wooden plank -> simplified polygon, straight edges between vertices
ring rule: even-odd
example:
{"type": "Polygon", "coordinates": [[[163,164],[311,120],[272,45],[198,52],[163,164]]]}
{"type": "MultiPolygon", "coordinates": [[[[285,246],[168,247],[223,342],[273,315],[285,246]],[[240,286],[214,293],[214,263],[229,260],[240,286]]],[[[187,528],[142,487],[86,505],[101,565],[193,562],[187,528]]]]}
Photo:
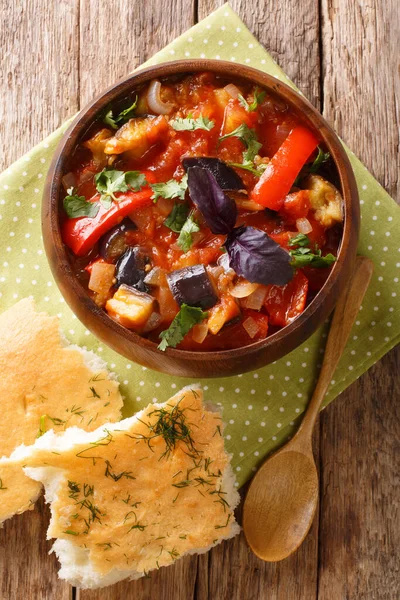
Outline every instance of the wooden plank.
{"type": "Polygon", "coordinates": [[[88,0],[81,3],[80,30],[80,100],[82,106],[120,78],[127,75],[151,56],[193,25],[194,0],[172,0],[166,4],[158,0],[146,0],[130,3],[125,0],[116,0],[111,3],[107,0],[88,0]]]}
{"type": "Polygon", "coordinates": [[[76,35],[78,26],[78,0],[69,0],[49,4],[46,0],[24,0],[20,2],[3,2],[0,6],[0,45],[2,53],[1,63],[0,108],[0,170],[4,169],[60,125],[78,109],[78,39],[76,35]]]}
{"type": "MultiPolygon", "coordinates": [[[[0,46],[2,50],[2,76],[0,86],[0,171],[6,167],[51,132],[78,109],[78,40],[77,36],[78,20],[78,0],[69,0],[51,5],[45,0],[25,0],[18,3],[10,2],[2,3],[0,9],[0,46]]],[[[45,540],[49,516],[41,500],[36,511],[27,513],[8,521],[0,532],[0,597],[5,600],[18,600],[22,598],[35,598],[39,600],[68,600],[71,596],[71,587],[57,579],[57,565],[54,555],[48,555],[51,544],[45,540]]]]}
{"type": "MultiPolygon", "coordinates": [[[[318,0],[282,0],[278,3],[271,0],[259,0],[250,2],[242,0],[230,0],[230,5],[239,15],[249,29],[264,46],[286,73],[296,84],[314,106],[319,107],[320,96],[319,63],[319,23],[318,0]]],[[[198,9],[198,18],[202,19],[215,9],[224,4],[224,0],[199,0],[198,9]]]]}
{"type": "MultiPolygon", "coordinates": [[[[321,417],[321,514],[320,531],[319,600],[335,598],[388,600],[399,596],[398,548],[400,543],[397,492],[399,488],[398,467],[400,428],[400,414],[399,410],[400,386],[398,375],[400,366],[400,350],[396,349],[387,355],[327,409],[321,417]]],[[[399,115],[395,97],[399,90],[398,69],[398,54],[392,50],[400,47],[397,3],[392,0],[382,3],[375,0],[368,3],[355,3],[350,0],[323,0],[323,34],[324,114],[334,127],[388,191],[399,200],[399,115]]]]}

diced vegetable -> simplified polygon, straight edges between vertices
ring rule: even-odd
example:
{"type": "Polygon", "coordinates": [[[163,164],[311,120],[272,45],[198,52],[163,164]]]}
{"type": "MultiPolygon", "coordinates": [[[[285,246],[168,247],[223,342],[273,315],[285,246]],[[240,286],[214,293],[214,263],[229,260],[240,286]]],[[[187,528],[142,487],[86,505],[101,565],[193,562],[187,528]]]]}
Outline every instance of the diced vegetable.
{"type": "Polygon", "coordinates": [[[131,119],[116,132],[114,137],[111,137],[106,143],[104,149],[105,154],[120,154],[129,150],[131,157],[142,157],[148,149],[162,139],[168,131],[168,124],[164,116],[160,116],[156,118],[151,117],[131,119]]]}
{"type": "Polygon", "coordinates": [[[146,267],[149,263],[148,258],[144,255],[139,247],[129,247],[119,259],[116,264],[116,282],[118,286],[125,284],[143,292],[147,292],[148,288],[144,281],[147,272],[146,267]]]}
{"type": "Polygon", "coordinates": [[[296,275],[289,283],[284,286],[268,286],[268,289],[264,305],[268,313],[270,324],[283,327],[289,324],[303,312],[305,307],[308,289],[308,280],[301,271],[297,271],[296,275]]]}
{"type": "Polygon", "coordinates": [[[250,337],[251,338],[253,339],[257,334],[259,330],[259,327],[257,323],[252,317],[249,317],[243,321],[243,326],[246,331],[250,337]]]}
{"type": "MultiPolygon", "coordinates": [[[[110,229],[119,223],[121,220],[135,209],[151,203],[152,190],[146,189],[139,192],[128,192],[119,194],[118,201],[112,204],[111,208],[107,209],[101,206],[96,216],[92,218],[86,217],[71,219],[66,219],[62,226],[62,234],[63,242],[73,251],[76,256],[82,256],[86,254],[102,236],[110,229]]],[[[99,194],[94,200],[99,199],[99,194]]]]}
{"type": "Polygon", "coordinates": [[[209,310],[208,327],[209,331],[214,335],[218,333],[224,325],[228,323],[240,315],[240,309],[235,299],[229,295],[223,295],[218,304],[209,310]]]}
{"type": "Polygon", "coordinates": [[[148,333],[152,331],[158,327],[162,322],[163,319],[162,319],[161,315],[157,312],[153,312],[150,316],[146,323],[145,327],[144,325],[143,333],[148,333]]]}
{"type": "Polygon", "coordinates": [[[310,155],[318,145],[318,141],[314,134],[303,126],[297,125],[291,132],[268,164],[264,172],[255,186],[251,194],[251,199],[257,203],[261,204],[273,210],[279,210],[282,206],[286,197],[290,190],[298,174],[310,155]]]}
{"type": "Polygon", "coordinates": [[[230,290],[229,290],[231,295],[236,298],[245,298],[249,296],[259,287],[259,283],[251,283],[243,278],[239,277],[238,281],[234,284],[230,290]]]}
{"type": "Polygon", "coordinates": [[[207,321],[203,321],[202,323],[198,324],[195,325],[192,330],[192,337],[195,342],[200,344],[203,343],[203,342],[206,337],[208,333],[208,326],[207,321]]]}
{"type": "Polygon", "coordinates": [[[93,160],[98,168],[103,168],[107,161],[107,157],[105,153],[105,147],[108,141],[112,136],[112,132],[108,129],[104,128],[99,131],[90,139],[82,144],[91,151],[93,155],[93,160]]]}
{"type": "Polygon", "coordinates": [[[147,102],[149,109],[153,112],[158,115],[162,115],[169,114],[173,108],[173,104],[164,102],[163,101],[160,94],[161,90],[161,85],[160,81],[156,80],[152,80],[149,86],[147,93],[147,102]]]}
{"type": "Polygon", "coordinates": [[[113,261],[123,254],[127,247],[126,232],[137,229],[135,225],[129,218],[125,218],[121,223],[110,230],[102,237],[100,241],[99,252],[101,256],[107,260],[113,261]]]}
{"type": "Polygon", "coordinates": [[[200,307],[194,307],[183,304],[168,329],[160,333],[161,342],[158,347],[160,350],[165,351],[167,347],[175,347],[183,340],[185,336],[193,327],[195,325],[203,321],[207,317],[207,313],[202,311],[200,307]]]}
{"type": "Polygon", "coordinates": [[[267,292],[267,286],[259,285],[253,293],[246,297],[241,299],[240,303],[243,308],[251,309],[256,310],[261,310],[265,300],[267,292]]]}
{"type": "Polygon", "coordinates": [[[313,228],[310,222],[307,218],[300,218],[296,220],[296,226],[299,232],[306,235],[312,232],[313,228]]]}
{"type": "Polygon", "coordinates": [[[154,311],[155,299],[151,296],[126,285],[121,285],[117,291],[111,299],[106,302],[106,310],[110,317],[128,329],[132,329],[139,333],[142,332],[148,320],[154,311]]]}
{"type": "Polygon", "coordinates": [[[155,286],[160,287],[158,286],[166,285],[166,274],[165,270],[159,267],[155,267],[144,277],[144,282],[146,285],[155,286]]]}
{"type": "Polygon", "coordinates": [[[284,200],[280,213],[291,222],[297,219],[308,217],[307,216],[311,206],[310,202],[309,191],[307,190],[300,190],[300,191],[288,194],[284,200]]]}
{"type": "Polygon", "coordinates": [[[179,305],[185,304],[192,306],[200,307],[203,309],[208,309],[215,305],[218,300],[218,298],[204,265],[196,265],[191,267],[186,267],[179,270],[173,271],[167,275],[168,284],[175,299],[179,305]]]}
{"type": "Polygon", "coordinates": [[[189,157],[183,159],[182,164],[186,172],[191,167],[200,167],[210,172],[214,177],[221,189],[226,190],[243,190],[245,187],[243,182],[239,175],[229,166],[218,158],[210,157],[189,157]]]}
{"type": "Polygon", "coordinates": [[[343,221],[343,200],[341,195],[334,185],[329,182],[319,175],[311,175],[303,182],[309,191],[311,207],[314,212],[315,219],[321,223],[326,228],[332,227],[335,223],[339,223],[343,221]]]}
{"type": "Polygon", "coordinates": [[[100,306],[104,306],[110,295],[110,291],[115,282],[115,265],[98,261],[92,265],[88,287],[91,290],[95,293],[94,301],[100,306]]]}

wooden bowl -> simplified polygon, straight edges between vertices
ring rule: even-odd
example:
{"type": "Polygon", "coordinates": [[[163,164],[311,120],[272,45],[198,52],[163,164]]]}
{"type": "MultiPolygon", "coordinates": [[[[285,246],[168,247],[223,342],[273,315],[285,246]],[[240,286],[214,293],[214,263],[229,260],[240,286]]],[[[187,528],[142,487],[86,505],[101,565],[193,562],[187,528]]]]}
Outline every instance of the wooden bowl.
{"type": "Polygon", "coordinates": [[[146,68],[136,72],[107,90],[78,114],[60,142],[50,167],[43,199],[42,216],[43,238],[48,259],[55,279],[64,298],[82,323],[106,344],[129,359],[150,368],[174,375],[193,377],[224,377],[256,369],[281,358],[307,339],[324,321],[332,311],[340,293],[348,281],[353,268],[359,232],[359,205],[357,188],[350,163],[339,139],[315,108],[306,100],[290,88],[273,77],[252,68],[237,64],[214,60],[201,59],[176,61],[146,68]],[[230,350],[207,352],[186,351],[169,348],[164,352],[157,350],[156,344],[126,329],[111,319],[105,311],[95,305],[72,271],[68,253],[62,241],[60,231],[60,211],[63,196],[62,179],[72,152],[93,122],[111,104],[128,96],[137,86],[153,79],[197,71],[212,71],[227,78],[238,78],[261,86],[288,104],[308,127],[316,132],[331,155],[338,171],[344,203],[344,221],[343,236],[337,260],[324,286],[300,316],[289,325],[265,339],[244,347],[230,350]]]}

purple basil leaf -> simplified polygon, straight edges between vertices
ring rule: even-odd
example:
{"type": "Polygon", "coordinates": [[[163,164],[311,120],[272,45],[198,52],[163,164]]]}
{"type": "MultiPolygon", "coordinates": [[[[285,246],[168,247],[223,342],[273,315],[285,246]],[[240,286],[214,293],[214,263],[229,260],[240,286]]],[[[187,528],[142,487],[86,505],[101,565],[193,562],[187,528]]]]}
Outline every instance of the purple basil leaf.
{"type": "Polygon", "coordinates": [[[186,172],[190,167],[194,167],[196,166],[205,169],[213,174],[219,186],[224,190],[241,190],[245,189],[244,183],[238,174],[229,166],[218,158],[210,157],[189,157],[183,159],[182,163],[186,172]]]}
{"type": "Polygon", "coordinates": [[[227,234],[234,228],[237,216],[237,209],[235,201],[230,198],[222,191],[215,178],[210,172],[205,169],[196,166],[188,168],[188,186],[190,198],[201,212],[209,228],[215,234],[227,234]]]}
{"type": "Polygon", "coordinates": [[[228,235],[225,244],[230,260],[230,266],[240,275],[246,278],[249,282],[267,285],[271,284],[280,285],[284,285],[290,281],[293,277],[293,270],[290,264],[291,256],[264,232],[249,226],[242,226],[234,229],[228,235]]]}

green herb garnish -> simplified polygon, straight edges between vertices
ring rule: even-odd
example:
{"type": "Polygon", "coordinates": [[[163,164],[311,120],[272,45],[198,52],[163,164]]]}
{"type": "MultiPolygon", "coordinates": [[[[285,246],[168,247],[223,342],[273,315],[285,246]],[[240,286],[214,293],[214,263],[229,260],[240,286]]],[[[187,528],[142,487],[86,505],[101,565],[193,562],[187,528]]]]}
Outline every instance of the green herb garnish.
{"type": "Polygon", "coordinates": [[[179,203],[175,202],[174,206],[171,212],[164,222],[164,225],[176,233],[180,233],[181,229],[185,223],[189,213],[189,207],[187,204],[179,203]]]}
{"type": "Polygon", "coordinates": [[[288,242],[288,247],[295,247],[294,249],[289,251],[289,253],[292,258],[291,265],[296,268],[301,268],[306,266],[310,266],[314,268],[326,268],[331,266],[336,261],[336,257],[330,253],[322,257],[321,249],[315,248],[314,253],[310,247],[310,241],[307,235],[303,234],[298,234],[288,242]]]}
{"type": "Polygon", "coordinates": [[[240,104],[245,108],[247,112],[252,112],[256,110],[258,106],[262,103],[265,97],[266,93],[266,92],[261,90],[257,87],[254,92],[254,97],[253,101],[249,104],[242,95],[239,94],[238,99],[240,104]]]}
{"type": "Polygon", "coordinates": [[[122,473],[117,474],[113,472],[113,468],[111,464],[108,460],[105,460],[106,466],[105,477],[109,477],[115,481],[115,482],[119,481],[122,477],[133,480],[136,479],[131,473],[131,472],[126,471],[120,472],[122,473]]]}
{"type": "Polygon", "coordinates": [[[169,122],[172,128],[177,131],[193,131],[199,129],[209,131],[214,127],[215,123],[211,120],[201,115],[197,118],[193,118],[190,114],[187,118],[177,118],[169,122]]]}
{"type": "Polygon", "coordinates": [[[137,106],[138,98],[137,95],[132,105],[122,111],[114,118],[112,108],[107,112],[103,120],[104,123],[110,126],[114,129],[118,129],[121,125],[125,123],[129,120],[134,116],[134,112],[137,106]]]}
{"type": "Polygon", "coordinates": [[[175,348],[183,339],[188,332],[197,324],[203,321],[208,316],[208,312],[203,312],[201,308],[189,306],[186,304],[182,304],[180,310],[175,317],[168,329],[160,333],[161,342],[158,346],[158,349],[165,351],[167,347],[171,347],[175,348]]]}
{"type": "Polygon", "coordinates": [[[192,215],[190,213],[181,229],[180,234],[178,238],[177,243],[184,253],[188,252],[191,247],[193,243],[192,233],[200,232],[200,227],[194,220],[192,215]]]}
{"type": "Polygon", "coordinates": [[[118,199],[115,195],[116,192],[125,192],[129,190],[139,191],[146,183],[146,180],[144,175],[138,171],[129,171],[125,172],[116,170],[104,169],[101,172],[96,174],[94,178],[97,191],[101,193],[100,203],[107,209],[112,206],[112,201],[118,201],[118,199]]]}
{"type": "Polygon", "coordinates": [[[330,157],[330,153],[328,152],[324,152],[318,145],[318,155],[317,155],[309,169],[310,174],[311,173],[316,173],[319,169],[321,165],[328,161],[330,157]]]}
{"type": "Polygon", "coordinates": [[[92,218],[96,216],[99,210],[99,204],[96,202],[88,202],[84,196],[79,196],[75,193],[73,188],[69,188],[65,197],[63,201],[63,206],[66,213],[69,218],[88,217],[92,218]]]}
{"type": "Polygon", "coordinates": [[[261,143],[257,141],[257,135],[254,129],[249,128],[244,122],[240,126],[233,131],[219,138],[220,142],[230,137],[236,137],[240,139],[245,145],[246,149],[243,154],[243,160],[244,164],[252,163],[255,157],[262,145],[261,143]]]}
{"type": "Polygon", "coordinates": [[[184,199],[187,188],[187,175],[184,175],[180,181],[172,179],[164,183],[160,183],[152,184],[150,186],[154,192],[152,198],[155,201],[160,197],[168,199],[178,198],[182,200],[184,199]]]}

